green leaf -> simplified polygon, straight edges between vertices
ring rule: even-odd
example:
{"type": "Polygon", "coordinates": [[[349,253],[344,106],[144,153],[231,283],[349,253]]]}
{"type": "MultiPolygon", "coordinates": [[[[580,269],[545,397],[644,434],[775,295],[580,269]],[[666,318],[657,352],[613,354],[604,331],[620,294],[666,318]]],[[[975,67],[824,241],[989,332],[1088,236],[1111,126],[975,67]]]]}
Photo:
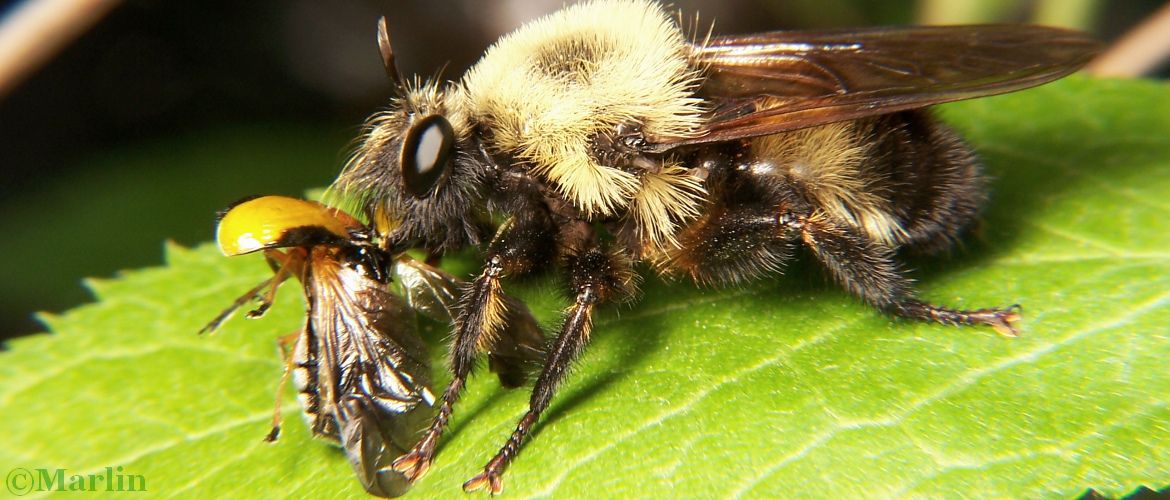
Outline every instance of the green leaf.
{"type": "MultiPolygon", "coordinates": [[[[981,232],[949,257],[912,261],[924,297],[958,307],[1024,305],[1023,336],[1006,340],[989,329],[945,327],[890,319],[846,296],[802,259],[784,277],[735,290],[705,290],[649,277],[641,304],[601,314],[590,346],[504,479],[509,496],[943,496],[1072,497],[1090,487],[1109,495],[1170,484],[1170,326],[1170,89],[1153,83],[1070,79],[1038,90],[950,105],[942,112],[982,153],[994,180],[994,198],[981,232]]],[[[190,250],[171,246],[168,266],[90,282],[99,301],[46,320],[53,333],[17,340],[0,357],[0,420],[5,423],[0,469],[67,468],[68,474],[102,472],[109,466],[146,477],[149,491],[163,495],[235,497],[245,495],[328,496],[362,493],[342,452],[309,437],[291,393],[285,395],[286,432],[277,444],[263,444],[281,365],[274,337],[296,331],[303,315],[295,286],[286,287],[267,318],[254,322],[235,317],[214,337],[194,333],[221,308],[269,273],[258,258],[223,259],[209,245],[190,250]]],[[[461,496],[460,485],[490,458],[526,409],[528,390],[501,390],[494,377],[482,372],[471,383],[430,472],[411,493],[418,498],[461,496]]],[[[525,294],[544,322],[553,323],[562,304],[551,286],[508,286],[525,294]]],[[[430,329],[436,344],[445,333],[430,329]]]]}

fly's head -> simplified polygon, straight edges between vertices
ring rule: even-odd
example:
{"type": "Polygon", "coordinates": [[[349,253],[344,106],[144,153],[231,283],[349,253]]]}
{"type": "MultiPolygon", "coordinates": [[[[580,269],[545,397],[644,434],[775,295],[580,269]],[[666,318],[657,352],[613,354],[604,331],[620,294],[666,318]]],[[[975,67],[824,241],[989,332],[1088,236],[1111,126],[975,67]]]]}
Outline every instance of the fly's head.
{"type": "Polygon", "coordinates": [[[346,204],[354,204],[380,227],[386,230],[385,237],[389,245],[406,247],[419,246],[440,250],[452,250],[482,242],[485,237],[482,189],[486,168],[471,140],[469,128],[456,100],[450,98],[436,83],[426,82],[405,88],[402,95],[393,100],[389,109],[371,117],[357,150],[332,188],[333,195],[341,195],[346,204]]]}
{"type": "Polygon", "coordinates": [[[457,92],[435,81],[403,81],[395,66],[385,21],[379,25],[379,41],[385,67],[396,92],[389,107],[369,119],[353,155],[330,191],[331,201],[354,208],[367,216],[386,242],[386,246],[395,248],[420,247],[443,251],[479,244],[486,238],[486,216],[482,194],[487,167],[480,149],[473,140],[468,118],[457,92]]]}

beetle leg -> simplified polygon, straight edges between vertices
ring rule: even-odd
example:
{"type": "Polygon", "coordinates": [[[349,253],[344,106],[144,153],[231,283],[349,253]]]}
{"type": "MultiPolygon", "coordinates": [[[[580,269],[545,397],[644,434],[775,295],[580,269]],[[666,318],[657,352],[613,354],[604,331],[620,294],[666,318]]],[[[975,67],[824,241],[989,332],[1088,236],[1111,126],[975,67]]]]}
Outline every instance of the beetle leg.
{"type": "Polygon", "coordinates": [[[259,302],[258,306],[247,313],[246,317],[250,319],[254,319],[262,317],[273,304],[280,284],[290,277],[294,266],[299,269],[303,267],[303,260],[299,257],[302,252],[297,252],[294,257],[294,252],[283,253],[274,250],[270,250],[265,253],[266,260],[274,267],[274,275],[272,279],[273,284],[265,295],[261,296],[257,295],[259,302]],[[275,264],[277,257],[280,257],[283,263],[275,264]]]}
{"type": "Polygon", "coordinates": [[[248,318],[259,318],[270,308],[280,285],[291,276],[292,268],[302,266],[303,262],[302,258],[290,252],[286,253],[272,250],[265,253],[266,260],[274,270],[275,275],[263,281],[234,300],[232,304],[222,311],[198,332],[201,334],[214,332],[225,321],[241,307],[254,300],[258,300],[259,304],[255,309],[247,313],[248,318]]]}
{"type": "Polygon", "coordinates": [[[222,311],[198,332],[201,334],[213,332],[219,328],[221,324],[225,321],[241,307],[261,296],[261,294],[267,287],[276,288],[278,285],[274,277],[266,279],[234,300],[233,303],[222,311]]]}
{"type": "Polygon", "coordinates": [[[300,331],[278,338],[278,342],[284,362],[284,369],[276,391],[273,417],[271,430],[264,440],[267,442],[275,442],[278,438],[281,430],[282,416],[282,396],[286,385],[294,366],[297,362],[292,351],[291,345],[296,342],[301,333],[300,331]]]}

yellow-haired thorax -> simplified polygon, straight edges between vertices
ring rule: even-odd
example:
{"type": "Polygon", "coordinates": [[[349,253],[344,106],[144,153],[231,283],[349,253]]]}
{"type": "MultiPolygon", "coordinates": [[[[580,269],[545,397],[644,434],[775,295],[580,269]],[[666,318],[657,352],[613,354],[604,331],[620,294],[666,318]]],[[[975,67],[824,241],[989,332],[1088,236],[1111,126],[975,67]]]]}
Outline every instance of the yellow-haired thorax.
{"type": "Polygon", "coordinates": [[[870,150],[872,142],[852,121],[832,124],[762,137],[752,142],[750,155],[754,160],[769,163],[777,174],[786,175],[801,186],[812,202],[836,219],[858,228],[874,240],[893,245],[905,236],[905,231],[892,211],[888,198],[881,194],[882,179],[872,179],[866,176],[876,175],[865,168],[865,161],[872,161],[870,150]]]}
{"type": "Polygon", "coordinates": [[[590,149],[593,138],[612,133],[620,124],[637,124],[648,138],[692,135],[702,122],[702,101],[694,96],[700,73],[688,64],[688,43],[682,32],[657,4],[642,0],[594,0],[575,5],[530,23],[498,41],[466,75],[461,85],[464,106],[477,126],[491,134],[491,144],[549,182],[587,217],[614,215],[629,204],[640,190],[638,174],[599,163],[590,149]]]}
{"type": "Polygon", "coordinates": [[[707,192],[704,187],[702,180],[694,176],[686,169],[674,164],[663,166],[658,172],[648,172],[641,176],[641,185],[639,191],[634,195],[626,218],[633,223],[638,235],[638,239],[642,244],[638,250],[644,255],[651,255],[668,248],[677,248],[679,244],[675,235],[683,225],[698,217],[707,192]]]}

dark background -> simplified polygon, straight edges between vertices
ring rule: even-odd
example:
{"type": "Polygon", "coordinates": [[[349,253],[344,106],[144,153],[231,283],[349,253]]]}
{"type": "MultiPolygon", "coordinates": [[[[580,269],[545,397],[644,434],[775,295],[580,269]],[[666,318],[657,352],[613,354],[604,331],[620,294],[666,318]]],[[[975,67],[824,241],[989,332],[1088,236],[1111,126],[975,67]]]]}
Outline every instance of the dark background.
{"type": "MultiPolygon", "coordinates": [[[[376,18],[387,15],[403,73],[455,78],[473,63],[486,46],[527,19],[560,7],[562,1],[423,1],[325,3],[312,1],[182,2],[125,1],[6,96],[0,96],[0,215],[0,339],[41,330],[33,311],[61,311],[90,299],[80,280],[86,276],[110,277],[119,270],[160,264],[167,238],[188,246],[213,239],[214,211],[245,195],[257,194],[303,195],[306,189],[326,186],[336,174],[363,119],[384,105],[389,94],[374,38],[376,18]]],[[[701,12],[704,21],[716,20],[716,33],[913,23],[923,7],[915,1],[773,0],[701,1],[674,1],[685,13],[701,12]]],[[[1086,27],[1105,40],[1112,39],[1157,7],[1161,1],[1102,3],[1086,27]]],[[[1031,2],[991,1],[993,13],[954,21],[1028,21],[1031,17],[1031,2]]]]}

